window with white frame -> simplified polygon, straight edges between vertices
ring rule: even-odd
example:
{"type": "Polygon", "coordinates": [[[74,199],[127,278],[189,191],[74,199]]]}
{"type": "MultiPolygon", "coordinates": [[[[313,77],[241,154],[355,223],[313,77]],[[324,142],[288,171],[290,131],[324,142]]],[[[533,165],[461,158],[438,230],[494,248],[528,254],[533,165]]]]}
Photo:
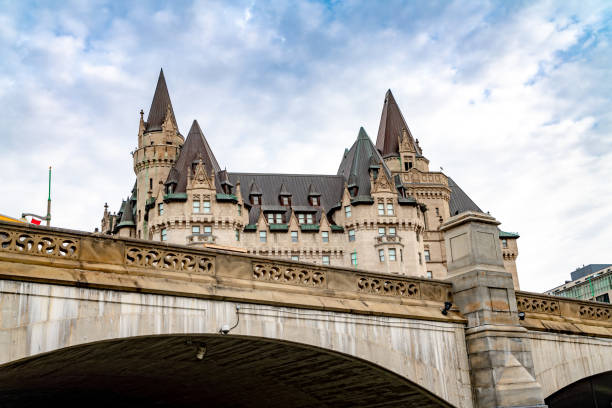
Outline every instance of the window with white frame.
{"type": "Polygon", "coordinates": [[[384,262],[385,260],[385,253],[384,249],[379,249],[378,254],[379,252],[379,260],[380,262],[384,262]]]}
{"type": "Polygon", "coordinates": [[[384,204],[385,203],[378,203],[378,215],[385,215],[384,204]]]}
{"type": "Polygon", "coordinates": [[[429,279],[433,278],[433,274],[432,271],[427,271],[427,278],[431,278],[429,279]]]}
{"type": "Polygon", "coordinates": [[[396,234],[396,228],[394,227],[389,227],[389,235],[391,236],[395,236],[396,234]]]}
{"type": "Polygon", "coordinates": [[[351,242],[355,241],[355,231],[356,230],[352,229],[348,231],[348,236],[349,242],[351,242]]]}
{"type": "Polygon", "coordinates": [[[387,208],[386,206],[387,211],[387,215],[391,216],[394,215],[394,207],[392,203],[387,203],[387,208]]]}
{"type": "Polygon", "coordinates": [[[507,239],[502,239],[502,248],[506,249],[507,247],[508,249],[508,243],[507,239]]]}
{"type": "Polygon", "coordinates": [[[325,265],[330,265],[330,256],[328,255],[323,255],[322,258],[322,264],[325,265]]]}
{"type": "Polygon", "coordinates": [[[200,202],[198,201],[193,201],[193,213],[199,213],[200,211],[200,202]]]}
{"type": "Polygon", "coordinates": [[[311,201],[313,206],[317,206],[319,205],[318,198],[313,196],[312,198],[311,196],[311,201]]]}
{"type": "Polygon", "coordinates": [[[200,226],[192,226],[192,234],[200,234],[200,226]]]}
{"type": "Polygon", "coordinates": [[[298,232],[296,231],[291,231],[291,241],[294,242],[298,242],[298,232]]]}
{"type": "Polygon", "coordinates": [[[394,248],[390,248],[389,251],[389,261],[396,261],[396,249],[394,248]]]}
{"type": "Polygon", "coordinates": [[[264,242],[263,243],[267,242],[267,236],[266,231],[261,231],[260,230],[259,235],[260,242],[264,242]]]}
{"type": "Polygon", "coordinates": [[[308,224],[312,224],[314,223],[313,219],[314,221],[313,214],[311,213],[307,213],[306,216],[306,223],[308,224]]]}
{"type": "Polygon", "coordinates": [[[204,202],[203,200],[203,212],[206,213],[210,213],[211,211],[211,202],[209,200],[205,200],[204,202]]]}
{"type": "Polygon", "coordinates": [[[298,223],[300,224],[304,224],[305,222],[305,214],[303,213],[298,213],[298,223]]]}
{"type": "Polygon", "coordinates": [[[425,251],[424,249],[424,253],[425,261],[430,261],[430,251],[426,249],[425,251]]]}
{"type": "Polygon", "coordinates": [[[235,232],[235,239],[236,241],[240,241],[240,230],[236,229],[235,232]]]}
{"type": "Polygon", "coordinates": [[[299,256],[297,255],[292,255],[291,258],[292,261],[299,261],[299,256]]]}
{"type": "Polygon", "coordinates": [[[164,203],[159,203],[158,206],[158,213],[160,216],[164,214],[164,203]]]}
{"type": "Polygon", "coordinates": [[[212,226],[208,225],[210,226],[204,226],[203,231],[204,235],[211,235],[212,233],[212,226]]]}
{"type": "Polygon", "coordinates": [[[350,206],[346,206],[344,207],[345,211],[345,214],[346,218],[350,218],[352,214],[351,206],[349,205],[350,206]]]}
{"type": "Polygon", "coordinates": [[[162,228],[164,229],[161,229],[161,241],[167,241],[167,232],[166,228],[162,228]]]}
{"type": "Polygon", "coordinates": [[[357,253],[356,251],[351,253],[351,263],[353,266],[357,266],[357,253]]]}
{"type": "Polygon", "coordinates": [[[322,231],[322,242],[329,242],[329,232],[327,231],[322,231]]]}
{"type": "Polygon", "coordinates": [[[378,234],[379,236],[383,236],[386,235],[386,228],[384,227],[379,227],[378,230],[378,234]]]}

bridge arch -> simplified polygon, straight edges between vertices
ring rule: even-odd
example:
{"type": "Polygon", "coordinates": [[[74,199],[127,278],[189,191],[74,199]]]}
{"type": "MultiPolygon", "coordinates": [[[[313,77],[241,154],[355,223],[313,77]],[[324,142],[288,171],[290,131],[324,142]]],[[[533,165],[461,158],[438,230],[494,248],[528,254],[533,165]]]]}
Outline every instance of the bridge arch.
{"type": "Polygon", "coordinates": [[[70,347],[107,341],[155,336],[217,336],[222,325],[232,326],[240,319],[228,337],[243,336],[248,338],[294,343],[339,353],[382,367],[455,406],[471,407],[469,367],[466,356],[464,330],[461,324],[379,316],[368,316],[322,310],[306,309],[166,295],[115,291],[106,289],[84,288],[15,281],[0,280],[0,306],[4,312],[2,324],[5,348],[0,348],[0,364],[7,363],[70,347]]]}
{"type": "Polygon", "coordinates": [[[70,406],[114,406],[118,407],[155,405],[160,407],[173,406],[219,406],[249,408],[270,407],[394,407],[398,406],[453,407],[448,403],[411,381],[371,362],[337,352],[291,342],[242,336],[213,334],[195,335],[177,335],[142,336],[102,341],[63,348],[0,366],[0,405],[4,407],[29,406],[52,402],[70,406]]]}
{"type": "Polygon", "coordinates": [[[545,401],[549,408],[572,408],[576,407],[587,408],[612,407],[612,370],[606,372],[591,376],[577,381],[559,390],[546,398],[545,401]]]}

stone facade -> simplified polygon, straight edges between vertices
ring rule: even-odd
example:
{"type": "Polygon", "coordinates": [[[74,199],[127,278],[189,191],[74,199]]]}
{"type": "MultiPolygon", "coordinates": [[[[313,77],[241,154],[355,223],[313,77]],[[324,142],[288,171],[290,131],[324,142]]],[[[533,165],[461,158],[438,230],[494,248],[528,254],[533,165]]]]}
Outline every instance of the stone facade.
{"type": "MultiPolygon", "coordinates": [[[[466,211],[481,211],[445,173],[429,170],[429,162],[417,140],[412,136],[390,91],[386,94],[376,146],[362,128],[353,146],[345,152],[337,175],[312,176],[289,174],[266,175],[222,172],[199,126],[195,120],[186,140],[179,132],[162,71],[147,122],[141,114],[137,149],[132,153],[136,180],[132,193],[122,204],[118,213],[110,213],[106,205],[102,222],[102,232],[119,236],[140,238],[193,246],[228,249],[253,254],[325,265],[354,267],[385,273],[443,279],[447,276],[447,257],[440,225],[453,215],[466,211]]],[[[505,269],[513,275],[515,289],[519,288],[515,259],[518,254],[517,235],[500,232],[499,246],[503,249],[505,269]]]]}

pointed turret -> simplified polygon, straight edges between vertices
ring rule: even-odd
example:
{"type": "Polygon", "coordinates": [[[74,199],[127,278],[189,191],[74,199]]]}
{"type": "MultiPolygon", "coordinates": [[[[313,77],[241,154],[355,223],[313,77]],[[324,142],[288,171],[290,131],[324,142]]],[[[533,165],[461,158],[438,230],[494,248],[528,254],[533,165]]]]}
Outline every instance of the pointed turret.
{"type": "Polygon", "coordinates": [[[414,139],[394,97],[390,89],[386,92],[376,143],[376,147],[381,153],[383,157],[392,154],[399,154],[399,140],[402,135],[402,130],[405,130],[418,155],[422,154],[420,148],[415,144],[414,139]]]}
{"type": "Polygon", "coordinates": [[[361,127],[356,141],[344,156],[337,174],[342,175],[345,179],[349,190],[353,196],[370,196],[370,173],[371,169],[381,169],[386,172],[390,179],[391,174],[378,151],[367,134],[363,127],[361,127]]]}
{"type": "Polygon", "coordinates": [[[167,185],[175,183],[174,193],[182,193],[186,192],[188,175],[192,174],[193,170],[192,168],[194,163],[198,164],[201,159],[207,175],[215,175],[221,171],[220,167],[200,127],[196,119],[194,120],[184,144],[183,145],[176,163],[169,172],[168,176],[164,184],[167,185]]]}
{"type": "Polygon", "coordinates": [[[165,79],[163,69],[160,72],[156,88],[151,105],[146,123],[146,131],[157,131],[162,130],[162,125],[166,119],[166,116],[169,115],[175,127],[178,128],[174,114],[168,90],[165,79]]]}

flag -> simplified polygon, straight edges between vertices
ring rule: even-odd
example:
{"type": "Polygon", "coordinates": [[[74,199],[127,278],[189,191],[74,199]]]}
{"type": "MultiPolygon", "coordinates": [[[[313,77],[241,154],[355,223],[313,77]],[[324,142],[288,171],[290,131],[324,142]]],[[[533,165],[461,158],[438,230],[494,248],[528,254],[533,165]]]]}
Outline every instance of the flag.
{"type": "Polygon", "coordinates": [[[36,219],[32,218],[30,222],[33,224],[38,225],[42,224],[41,223],[41,221],[36,219]]]}

